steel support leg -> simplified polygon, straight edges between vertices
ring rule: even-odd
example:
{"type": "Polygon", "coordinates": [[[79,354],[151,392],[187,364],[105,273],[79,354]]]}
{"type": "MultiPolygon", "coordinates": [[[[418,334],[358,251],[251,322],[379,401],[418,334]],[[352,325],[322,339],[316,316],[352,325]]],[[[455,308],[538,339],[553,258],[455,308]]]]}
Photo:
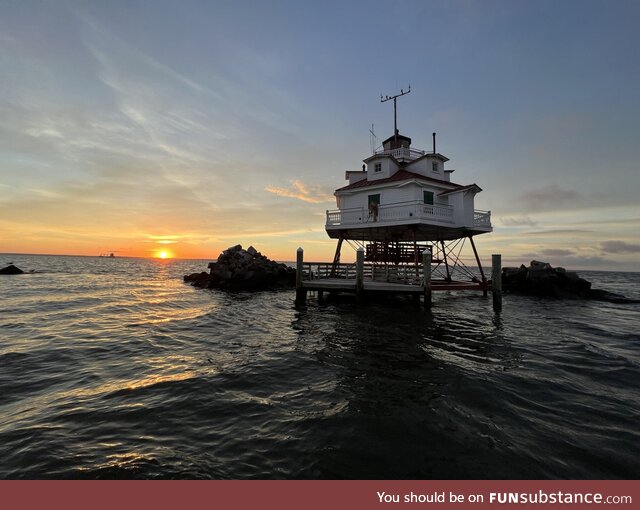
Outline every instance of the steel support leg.
{"type": "Polygon", "coordinates": [[[473,249],[477,264],[481,274],[482,282],[483,296],[487,298],[488,292],[487,287],[487,283],[481,263],[478,254],[475,244],[472,237],[471,235],[469,238],[473,249]]]}
{"type": "Polygon", "coordinates": [[[343,235],[341,232],[338,242],[332,266],[331,273],[331,277],[335,277],[336,273],[337,267],[340,261],[341,248],[343,241],[343,235]]]}
{"type": "Polygon", "coordinates": [[[451,277],[448,261],[446,251],[445,245],[443,240],[440,241],[443,253],[443,257],[445,265],[447,278],[446,276],[447,281],[451,282],[452,278],[451,277]]]}

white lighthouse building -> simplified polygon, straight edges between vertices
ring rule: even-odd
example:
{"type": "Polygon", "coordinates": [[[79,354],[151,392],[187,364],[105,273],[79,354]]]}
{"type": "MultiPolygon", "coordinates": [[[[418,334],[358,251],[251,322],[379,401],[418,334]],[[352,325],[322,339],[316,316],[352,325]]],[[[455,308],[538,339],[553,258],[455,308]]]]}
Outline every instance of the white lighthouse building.
{"type": "Polygon", "coordinates": [[[327,211],[326,230],[330,237],[339,239],[341,235],[346,238],[373,241],[439,241],[471,236],[492,231],[489,212],[475,210],[474,205],[475,195],[483,190],[476,184],[462,185],[451,181],[451,174],[455,171],[444,168],[449,159],[435,151],[427,152],[411,148],[411,138],[398,134],[383,141],[383,148],[365,160],[364,171],[346,171],[347,185],[336,190],[337,209],[327,211]]]}
{"type": "MultiPolygon", "coordinates": [[[[453,244],[469,239],[482,275],[482,283],[486,282],[472,237],[492,231],[490,212],[475,209],[475,197],[483,190],[476,184],[461,184],[452,179],[453,170],[447,167],[449,159],[436,151],[436,134],[433,132],[432,151],[413,149],[411,138],[400,134],[394,121],[394,134],[383,142],[381,148],[365,159],[361,171],[346,171],[348,184],[334,191],[338,209],[326,211],[326,232],[330,237],[339,240],[333,264],[339,263],[343,241],[354,242],[365,249],[365,260],[389,264],[418,263],[425,248],[429,248],[434,255],[433,263],[446,265],[446,279],[451,279],[450,271],[451,259],[460,253],[454,253],[453,244]]],[[[395,99],[404,93],[388,99],[394,99],[394,118],[395,114],[395,99]]]]}

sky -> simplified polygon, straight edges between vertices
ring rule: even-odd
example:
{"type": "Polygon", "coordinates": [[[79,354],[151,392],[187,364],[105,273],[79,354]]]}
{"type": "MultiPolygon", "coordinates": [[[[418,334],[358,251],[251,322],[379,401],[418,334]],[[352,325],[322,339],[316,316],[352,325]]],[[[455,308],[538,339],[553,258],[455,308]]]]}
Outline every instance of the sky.
{"type": "Polygon", "coordinates": [[[229,245],[251,245],[276,260],[294,260],[296,247],[303,246],[306,260],[331,260],[336,243],[324,233],[325,210],[335,208],[334,190],[345,185],[345,170],[358,170],[371,152],[371,125],[379,142],[393,133],[392,102],[380,103],[380,95],[395,94],[411,85],[411,94],[398,100],[398,126],[417,148],[431,148],[431,132],[438,132],[438,151],[448,157],[456,183],[480,185],[475,208],[491,211],[494,232],[475,238],[483,259],[502,252],[504,265],[518,265],[536,259],[575,269],[640,270],[640,163],[640,61],[637,57],[640,2],[634,1],[339,1],[65,1],[49,2],[0,0],[0,252],[96,255],[109,251],[121,256],[156,256],[163,250],[176,257],[213,259],[229,245]]]}

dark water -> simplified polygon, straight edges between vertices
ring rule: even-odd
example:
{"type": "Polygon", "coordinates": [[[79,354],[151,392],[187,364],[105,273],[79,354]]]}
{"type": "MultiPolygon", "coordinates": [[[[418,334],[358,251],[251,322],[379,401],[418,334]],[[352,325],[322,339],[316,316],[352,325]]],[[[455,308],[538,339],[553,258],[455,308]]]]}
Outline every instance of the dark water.
{"type": "MultiPolygon", "coordinates": [[[[312,298],[306,311],[293,309],[293,291],[234,294],[197,290],[180,282],[183,274],[206,269],[206,261],[173,261],[0,255],[0,266],[10,261],[36,274],[0,278],[0,478],[637,478],[640,471],[640,332],[640,305],[577,301],[548,301],[506,295],[501,316],[493,314],[490,300],[471,293],[436,293],[431,315],[404,301],[357,306],[348,302],[319,304],[312,298]]],[[[639,298],[640,273],[583,273],[597,287],[639,298]]]]}

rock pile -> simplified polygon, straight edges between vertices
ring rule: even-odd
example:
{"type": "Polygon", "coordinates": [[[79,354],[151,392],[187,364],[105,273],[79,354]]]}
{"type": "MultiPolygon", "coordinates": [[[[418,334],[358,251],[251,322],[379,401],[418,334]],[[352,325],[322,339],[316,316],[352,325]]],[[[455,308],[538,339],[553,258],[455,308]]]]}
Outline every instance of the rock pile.
{"type": "Polygon", "coordinates": [[[239,244],[222,252],[216,261],[209,264],[210,273],[202,272],[184,276],[184,281],[190,283],[194,286],[205,288],[216,288],[232,290],[259,290],[282,287],[293,287],[295,283],[295,269],[271,260],[259,252],[251,245],[246,251],[239,244]]]}
{"type": "Polygon", "coordinates": [[[528,267],[522,265],[518,268],[506,267],[502,268],[502,282],[503,290],[511,293],[560,298],[582,298],[624,303],[636,302],[623,296],[602,290],[591,289],[591,283],[579,277],[577,273],[568,271],[561,267],[553,268],[549,263],[532,260],[528,267]]]}
{"type": "Polygon", "coordinates": [[[561,267],[554,268],[548,263],[533,260],[528,267],[522,265],[518,268],[506,267],[502,269],[502,277],[503,289],[510,292],[543,296],[562,297],[569,295],[580,295],[585,294],[591,289],[591,283],[579,277],[577,273],[567,271],[561,267]]]}
{"type": "Polygon", "coordinates": [[[0,269],[0,274],[5,275],[25,274],[23,273],[25,272],[13,264],[9,264],[7,267],[0,269]]]}

